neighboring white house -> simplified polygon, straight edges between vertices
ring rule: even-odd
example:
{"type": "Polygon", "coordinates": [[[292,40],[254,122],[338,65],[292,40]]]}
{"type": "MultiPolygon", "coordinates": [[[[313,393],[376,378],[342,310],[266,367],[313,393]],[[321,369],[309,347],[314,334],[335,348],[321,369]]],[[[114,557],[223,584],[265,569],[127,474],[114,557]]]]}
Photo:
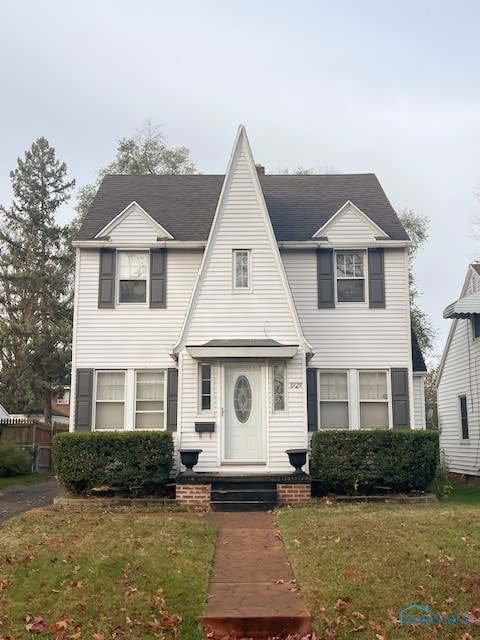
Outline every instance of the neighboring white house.
{"type": "Polygon", "coordinates": [[[438,417],[440,432],[440,444],[450,471],[468,476],[480,476],[480,263],[471,263],[469,267],[460,298],[445,309],[444,317],[453,320],[437,377],[438,407],[438,417]]]}
{"type": "Polygon", "coordinates": [[[423,360],[415,347],[414,368],[412,360],[407,251],[409,240],[375,175],[265,175],[263,167],[255,166],[244,127],[239,127],[226,175],[126,175],[105,177],[75,241],[77,254],[73,354],[71,430],[168,429],[175,432],[176,448],[202,449],[197,471],[240,473],[282,473],[291,471],[285,449],[307,447],[310,430],[338,428],[424,428],[423,360]]]}

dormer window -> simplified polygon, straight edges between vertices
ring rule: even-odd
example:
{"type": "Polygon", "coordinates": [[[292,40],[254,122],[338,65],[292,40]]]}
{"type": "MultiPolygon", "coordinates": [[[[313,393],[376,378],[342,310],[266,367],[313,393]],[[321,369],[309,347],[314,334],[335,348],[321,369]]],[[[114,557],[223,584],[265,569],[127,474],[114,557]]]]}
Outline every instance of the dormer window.
{"type": "Polygon", "coordinates": [[[233,290],[251,290],[251,279],[250,250],[242,249],[233,250],[233,290]]]}

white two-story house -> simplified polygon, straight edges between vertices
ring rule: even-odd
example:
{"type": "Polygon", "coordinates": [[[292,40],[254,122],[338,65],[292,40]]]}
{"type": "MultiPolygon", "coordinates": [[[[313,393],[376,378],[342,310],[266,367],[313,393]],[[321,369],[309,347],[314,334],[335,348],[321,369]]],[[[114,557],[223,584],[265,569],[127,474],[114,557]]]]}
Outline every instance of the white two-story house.
{"type": "Polygon", "coordinates": [[[423,391],[424,364],[411,339],[407,251],[409,240],[375,175],[266,175],[262,167],[255,165],[245,130],[240,126],[225,175],[154,175],[106,176],[75,240],[77,254],[72,378],[72,395],[75,399],[71,431],[165,429],[173,431],[177,449],[203,449],[196,470],[234,474],[283,473],[291,471],[285,449],[308,447],[309,433],[318,429],[419,429],[425,427],[423,391]]]}

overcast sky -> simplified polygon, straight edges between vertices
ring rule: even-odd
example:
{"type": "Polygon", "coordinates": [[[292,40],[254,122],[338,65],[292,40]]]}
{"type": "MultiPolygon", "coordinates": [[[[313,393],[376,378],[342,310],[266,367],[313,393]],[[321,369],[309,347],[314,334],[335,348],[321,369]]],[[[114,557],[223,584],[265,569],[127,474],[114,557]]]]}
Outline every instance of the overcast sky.
{"type": "Polygon", "coordinates": [[[117,139],[131,135],[147,117],[161,124],[169,145],[188,145],[201,173],[224,173],[239,122],[245,124],[256,162],[273,172],[284,167],[317,167],[327,164],[342,172],[376,172],[396,211],[408,208],[431,217],[430,241],[416,264],[423,305],[438,331],[437,352],[442,352],[450,321],[442,320],[443,307],[458,298],[469,261],[480,255],[480,242],[470,238],[471,215],[479,205],[474,194],[480,190],[480,2],[473,0],[338,0],[273,0],[169,0],[0,0],[0,90],[0,203],[11,203],[9,172],[35,139],[45,135],[80,186],[93,180],[99,167],[113,160],[117,139]]]}

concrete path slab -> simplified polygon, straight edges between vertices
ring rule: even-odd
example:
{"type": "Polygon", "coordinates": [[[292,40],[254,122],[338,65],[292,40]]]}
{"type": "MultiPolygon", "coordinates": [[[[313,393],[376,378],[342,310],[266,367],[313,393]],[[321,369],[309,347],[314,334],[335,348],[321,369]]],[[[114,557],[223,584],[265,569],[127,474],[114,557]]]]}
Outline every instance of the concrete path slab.
{"type": "Polygon", "coordinates": [[[283,637],[289,634],[305,635],[311,631],[311,616],[298,590],[292,570],[287,560],[282,541],[275,526],[273,514],[264,512],[222,513],[209,513],[207,518],[219,528],[219,532],[203,621],[205,628],[217,637],[248,638],[259,640],[275,636],[283,637]]]}

